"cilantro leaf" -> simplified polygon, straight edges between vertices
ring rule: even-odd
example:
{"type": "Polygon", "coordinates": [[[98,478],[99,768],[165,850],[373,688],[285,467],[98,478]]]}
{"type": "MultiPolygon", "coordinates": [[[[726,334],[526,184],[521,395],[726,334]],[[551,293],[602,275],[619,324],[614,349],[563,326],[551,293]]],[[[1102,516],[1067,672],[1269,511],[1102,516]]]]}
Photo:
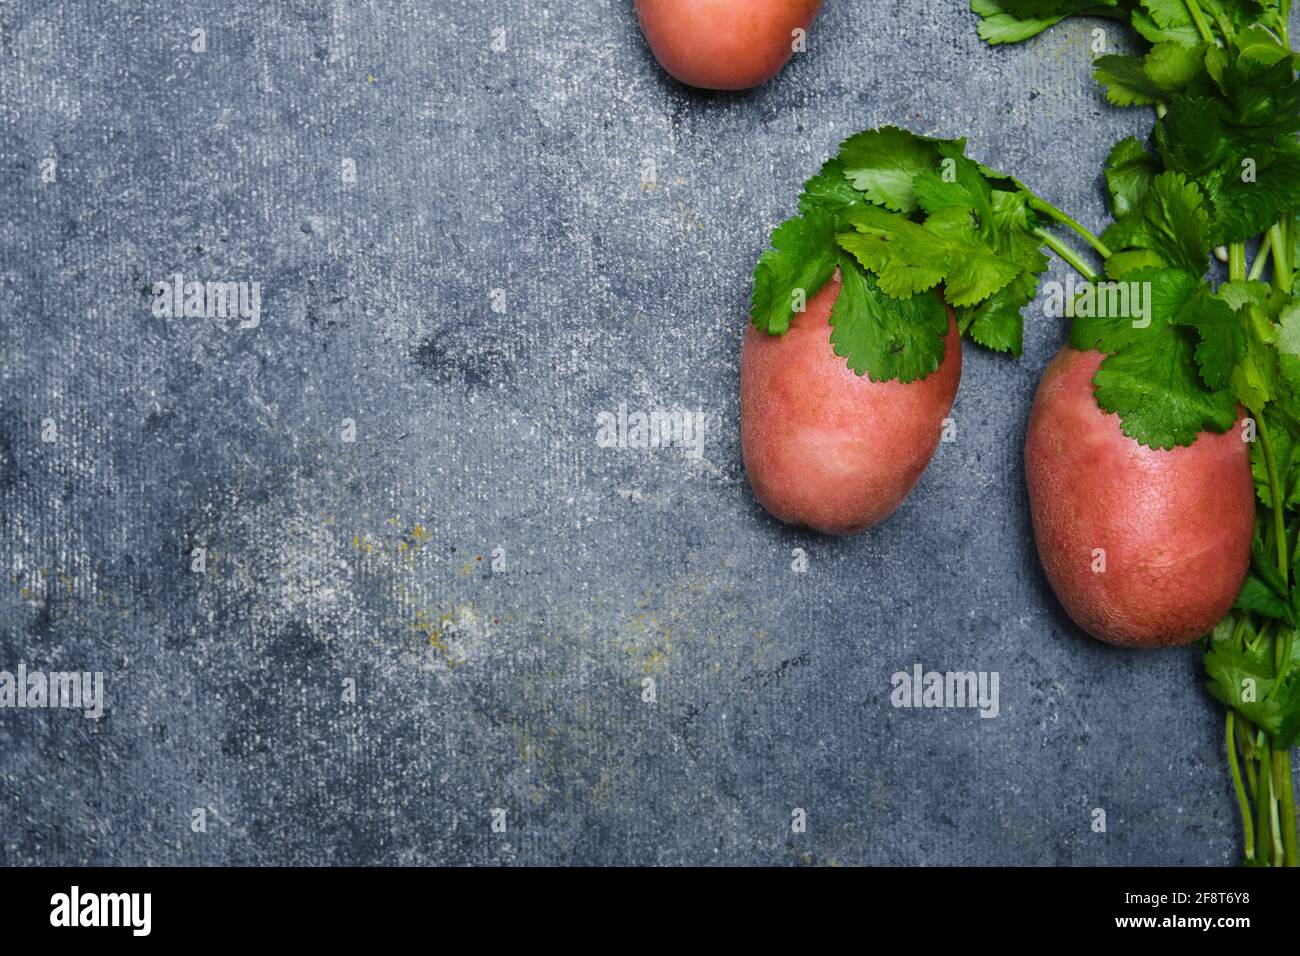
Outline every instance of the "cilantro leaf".
{"type": "Polygon", "coordinates": [[[844,168],[844,173],[855,189],[863,192],[873,202],[896,212],[909,213],[917,208],[912,183],[917,174],[937,168],[940,160],[939,146],[941,141],[923,137],[893,126],[887,126],[860,133],[845,141],[840,148],[839,158],[844,168]]]}
{"type": "Polygon", "coordinates": [[[1204,388],[1192,365],[1193,347],[1189,340],[1166,327],[1155,332],[1129,348],[1105,358],[1094,379],[1098,404],[1106,411],[1120,414],[1123,433],[1140,443],[1156,449],[1167,449],[1192,443],[1201,431],[1224,432],[1234,424],[1236,398],[1230,391],[1210,392],[1204,388]]]}
{"type": "Polygon", "coordinates": [[[1106,158],[1105,176],[1111,199],[1112,214],[1117,219],[1127,215],[1139,205],[1160,169],[1158,158],[1146,151],[1136,137],[1129,137],[1117,142],[1106,158]]]}
{"type": "Polygon", "coordinates": [[[1130,55],[1110,54],[1099,57],[1094,61],[1094,79],[1106,87],[1107,100],[1116,106],[1146,105],[1169,100],[1173,95],[1182,91],[1204,70],[1204,49],[1202,45],[1188,46],[1172,41],[1160,41],[1143,57],[1130,55]]]}
{"type": "Polygon", "coordinates": [[[1236,37],[1235,44],[1240,57],[1249,59],[1265,67],[1271,66],[1282,60],[1290,59],[1292,55],[1291,51],[1283,45],[1276,35],[1260,23],[1254,23],[1239,32],[1236,37]]]}
{"type": "Polygon", "coordinates": [[[1254,646],[1237,646],[1232,640],[1217,640],[1212,642],[1202,661],[1210,679],[1209,690],[1216,699],[1237,711],[1272,736],[1276,745],[1288,749],[1300,742],[1300,640],[1293,641],[1291,658],[1280,682],[1275,675],[1274,649],[1271,643],[1261,642],[1254,646]]]}
{"type": "Polygon", "coordinates": [[[812,209],[841,210],[864,201],[864,194],[847,181],[844,164],[837,155],[826,161],[817,175],[806,181],[799,199],[799,208],[802,213],[807,213],[812,209]]]}
{"type": "Polygon", "coordinates": [[[1020,42],[1045,30],[1066,17],[1089,8],[1103,8],[1116,6],[1115,0],[972,0],[971,9],[982,18],[978,28],[979,36],[991,45],[1020,42]]]}
{"type": "Polygon", "coordinates": [[[924,227],[902,216],[873,207],[863,207],[854,211],[849,220],[857,231],[837,236],[839,245],[854,256],[861,265],[878,275],[881,289],[893,297],[904,298],[932,289],[943,279],[946,269],[946,253],[938,248],[933,236],[924,227]]]}
{"type": "Polygon", "coordinates": [[[969,215],[960,207],[948,207],[929,217],[924,224],[914,223],[903,217],[870,206],[853,211],[849,218],[856,231],[838,236],[840,245],[855,256],[864,267],[878,275],[881,289],[891,296],[905,298],[932,288],[941,281],[945,281],[945,298],[954,306],[973,304],[991,295],[1011,281],[1020,270],[1015,263],[1001,256],[978,238],[969,215]]]}
{"type": "Polygon", "coordinates": [[[965,210],[974,215],[981,234],[987,238],[993,236],[994,218],[991,204],[992,191],[988,180],[977,164],[963,156],[960,143],[944,143],[939,146],[940,168],[923,171],[913,179],[914,196],[921,209],[932,215],[953,207],[965,210]]]}
{"type": "Polygon", "coordinates": [[[1274,619],[1285,620],[1289,617],[1289,608],[1285,600],[1281,597],[1259,577],[1249,573],[1233,606],[1238,609],[1255,612],[1274,619]]]}
{"type": "Polygon", "coordinates": [[[847,359],[848,366],[858,375],[867,374],[872,381],[895,379],[905,383],[924,377],[938,368],[944,353],[944,341],[948,328],[948,314],[938,295],[924,294],[901,300],[888,297],[880,290],[874,277],[864,272],[846,254],[840,257],[841,290],[831,313],[831,344],[836,354],[847,359]]]}
{"type": "Polygon", "coordinates": [[[1210,242],[1210,219],[1201,191],[1181,173],[1165,172],[1155,177],[1136,209],[1107,228],[1101,237],[1113,249],[1145,249],[1158,254],[1167,264],[1199,276],[1205,272],[1210,242]]]}
{"type": "Polygon", "coordinates": [[[1195,276],[1177,270],[1145,268],[1126,273],[1123,281],[1131,284],[1130,302],[1145,301],[1145,315],[1113,314],[1080,316],[1071,323],[1070,342],[1077,349],[1108,352],[1093,380],[1099,407],[1120,415],[1123,433],[1145,445],[1163,449],[1190,444],[1202,430],[1224,432],[1236,421],[1236,395],[1229,386],[1232,371],[1245,349],[1244,337],[1229,306],[1211,294],[1208,287],[1195,276]]]}
{"type": "Polygon", "coordinates": [[[1003,4],[996,0],[972,0],[971,9],[982,18],[978,28],[979,36],[991,45],[1020,42],[1040,33],[1064,18],[1065,14],[1036,17],[1020,18],[1006,11],[1003,4]]]}
{"type": "Polygon", "coordinates": [[[1300,130],[1300,84],[1296,80],[1294,67],[1290,58],[1267,65],[1250,56],[1236,57],[1217,49],[1207,55],[1206,63],[1227,104],[1227,120],[1235,125],[1252,128],[1256,133],[1273,135],[1300,130]]]}
{"type": "Polygon", "coordinates": [[[760,258],[754,272],[754,288],[751,306],[751,319],[758,330],[773,334],[782,334],[788,329],[791,317],[800,300],[810,299],[832,276],[839,257],[833,241],[840,224],[835,215],[822,208],[812,208],[803,216],[788,220],[771,233],[771,247],[760,258]]]}
{"type": "Polygon", "coordinates": [[[948,207],[931,214],[925,224],[926,230],[941,238],[946,261],[945,284],[945,297],[952,306],[971,305],[990,296],[1008,284],[1021,270],[1020,266],[1010,258],[1002,255],[977,233],[974,221],[967,210],[956,207],[948,207]]]}
{"type": "MultiPolygon", "coordinates": [[[[1274,413],[1274,408],[1259,413],[1270,431],[1272,449],[1279,474],[1284,506],[1293,507],[1300,502],[1300,470],[1295,466],[1300,465],[1300,448],[1274,413]]],[[[1260,442],[1256,441],[1251,449],[1251,468],[1256,494],[1262,504],[1267,508],[1273,508],[1272,493],[1265,456],[1260,442]]],[[[1265,557],[1263,567],[1272,569],[1272,580],[1276,584],[1277,572],[1265,557]]]]}
{"type": "Polygon", "coordinates": [[[1245,353],[1239,360],[1232,377],[1233,387],[1240,400],[1256,415],[1262,414],[1265,405],[1279,394],[1280,380],[1279,357],[1277,349],[1278,330],[1274,320],[1281,303],[1276,301],[1278,294],[1267,285],[1257,281],[1236,281],[1222,284],[1214,295],[1232,309],[1246,339],[1245,353]]]}
{"type": "Polygon", "coordinates": [[[1291,300],[1281,303],[1278,309],[1276,332],[1276,342],[1278,366],[1281,377],[1293,391],[1300,393],[1300,302],[1291,300]]]}
{"type": "Polygon", "coordinates": [[[1214,98],[1185,95],[1174,98],[1169,105],[1166,116],[1156,125],[1154,138],[1157,149],[1167,168],[1195,177],[1218,164],[1227,146],[1222,129],[1224,107],[1221,101],[1214,98]]]}
{"type": "Polygon", "coordinates": [[[1137,32],[1150,42],[1171,41],[1187,46],[1194,46],[1202,39],[1183,0],[1142,0],[1142,6],[1132,10],[1131,22],[1137,32]]]}
{"type": "Polygon", "coordinates": [[[1207,285],[1200,285],[1171,317],[1172,323],[1193,328],[1197,331],[1199,340],[1196,346],[1194,356],[1203,381],[1212,390],[1222,390],[1229,386],[1233,369],[1245,351],[1246,335],[1233,310],[1221,300],[1215,297],[1207,285]]]}
{"type": "Polygon", "coordinates": [[[1216,244],[1240,242],[1264,231],[1286,213],[1300,206],[1300,146],[1293,137],[1287,136],[1270,145],[1258,144],[1232,147],[1215,182],[1213,196],[1213,219],[1209,240],[1216,244]]]}
{"type": "Polygon", "coordinates": [[[1023,272],[1007,285],[982,302],[954,309],[960,329],[979,344],[992,350],[1006,352],[1018,356],[1022,354],[1024,321],[1022,310],[1034,297],[1037,291],[1037,276],[1029,272],[1023,272]]]}

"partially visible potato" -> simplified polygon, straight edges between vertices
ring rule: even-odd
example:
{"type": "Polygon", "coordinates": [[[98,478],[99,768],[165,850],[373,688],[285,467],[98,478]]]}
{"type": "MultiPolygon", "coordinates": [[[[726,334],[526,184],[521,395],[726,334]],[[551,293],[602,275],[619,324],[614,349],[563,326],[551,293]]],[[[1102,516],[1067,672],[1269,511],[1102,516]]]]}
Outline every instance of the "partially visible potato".
{"type": "Polygon", "coordinates": [[[829,317],[841,287],[838,273],[807,304],[784,335],[776,338],[749,325],[741,356],[741,437],[745,466],[758,501],[776,518],[832,534],[856,533],[881,521],[895,510],[917,482],[935,452],[961,376],[961,341],[950,309],[944,356],[938,368],[924,379],[905,384],[896,381],[874,382],[853,372],[831,347],[829,317]]]}
{"type": "Polygon", "coordinates": [[[1254,495],[1248,447],[1238,426],[1222,434],[1202,433],[1190,446],[1155,451],[1122,434],[1119,417],[1102,411],[1095,402],[1092,380],[1105,356],[1095,351],[1082,352],[1067,346],[1050,363],[1038,387],[1027,430],[1025,458],[1029,500],[1038,552],[1050,584],[1070,617],[1090,635],[1112,644],[1135,647],[1183,645],[1207,633],[1232,607],[1248,568],[1254,517],[1254,495]]]}
{"type": "Polygon", "coordinates": [[[759,86],[780,71],[792,55],[795,29],[808,30],[822,6],[822,0],[635,0],[635,7],[645,35],[656,58],[668,73],[687,85],[708,89],[736,90],[759,86]]]}

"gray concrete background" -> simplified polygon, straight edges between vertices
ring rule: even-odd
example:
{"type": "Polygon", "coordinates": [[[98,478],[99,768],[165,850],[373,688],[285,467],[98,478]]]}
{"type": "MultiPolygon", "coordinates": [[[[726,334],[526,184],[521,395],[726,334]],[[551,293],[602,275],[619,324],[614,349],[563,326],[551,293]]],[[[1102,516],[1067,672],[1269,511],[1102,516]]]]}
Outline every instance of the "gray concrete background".
{"type": "Polygon", "coordinates": [[[1220,741],[1222,711],[1202,691],[1197,650],[1130,653],[1092,642],[1069,623],[1041,577],[1028,524],[1020,445],[1038,374],[1064,338],[1057,321],[1031,316],[1019,363],[966,347],[956,443],[944,446],[906,505],[881,528],[841,541],[783,528],[759,510],[746,484],[737,435],[737,369],[752,267],[771,226],[793,212],[799,185],[847,134],[885,122],[970,139],[970,154],[1017,175],[1094,227],[1103,223],[1100,165],[1114,139],[1147,126],[1148,113],[1109,110],[1088,76],[1090,22],[1071,23],[1018,48],[985,48],[964,5],[829,0],[805,54],[761,91],[704,95],[671,83],[648,54],[629,3],[21,2],[0,4],[0,664],[105,671],[109,712],[97,723],[69,711],[0,710],[0,864],[460,864],[464,863],[1227,864],[1238,858],[1238,826],[1220,741]],[[708,416],[704,458],[596,447],[595,414],[620,404],[702,408],[708,416]],[[999,671],[1002,715],[892,709],[889,676],[920,661],[928,668],[999,671]],[[152,316],[150,286],[172,275],[263,283],[261,327],[152,316]],[[208,547],[208,573],[191,573],[188,554],[208,547]],[[806,576],[789,571],[795,547],[811,557],[806,576]],[[808,832],[790,833],[792,808],[807,809],[808,832]],[[207,28],[207,53],[189,51],[193,27],[207,28]],[[493,807],[508,810],[505,835],[489,829],[493,807]],[[506,313],[489,309],[490,289],[506,289],[506,313]],[[1090,832],[1095,807],[1107,810],[1108,833],[1090,832]],[[656,678],[658,703],[641,702],[644,677],[656,678]],[[658,185],[640,185],[644,160],[656,162],[658,185]],[[57,182],[41,182],[43,158],[57,158],[57,182]],[[206,834],[189,827],[197,807],[208,807],[206,834]],[[356,443],[340,441],[342,419],[356,420],[356,443]],[[342,182],[342,159],[356,160],[358,182],[342,182]],[[57,423],[57,443],[40,441],[43,419],[57,423]]]}

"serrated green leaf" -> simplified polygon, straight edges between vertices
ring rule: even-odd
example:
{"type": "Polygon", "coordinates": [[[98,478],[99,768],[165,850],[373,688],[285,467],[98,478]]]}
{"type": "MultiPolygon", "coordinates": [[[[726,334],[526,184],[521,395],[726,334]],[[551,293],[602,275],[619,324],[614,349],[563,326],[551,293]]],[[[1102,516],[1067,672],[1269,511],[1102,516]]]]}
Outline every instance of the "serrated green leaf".
{"type": "Polygon", "coordinates": [[[832,327],[831,344],[836,354],[846,358],[849,368],[859,375],[866,374],[873,381],[896,379],[904,383],[923,378],[939,367],[945,351],[944,341],[948,328],[948,315],[939,297],[929,292],[903,300],[887,297],[879,288],[874,278],[846,256],[841,256],[841,290],[830,317],[832,327]]]}
{"type": "Polygon", "coordinates": [[[970,8],[982,18],[978,28],[979,37],[991,45],[1021,42],[1047,29],[1065,17],[1065,13],[1020,18],[1004,9],[1008,5],[998,0],[972,0],[970,8]]]}
{"type": "Polygon", "coordinates": [[[1208,286],[1202,286],[1191,295],[1171,318],[1174,324],[1189,326],[1196,329],[1199,340],[1194,353],[1198,369],[1206,385],[1213,390],[1228,389],[1233,369],[1246,350],[1246,334],[1232,309],[1220,299],[1215,298],[1208,286]]]}
{"type": "Polygon", "coordinates": [[[1105,176],[1111,199],[1112,214],[1117,219],[1127,215],[1140,204],[1154,178],[1161,170],[1158,158],[1145,150],[1136,137],[1129,137],[1118,142],[1111,150],[1106,159],[1105,176]]]}
{"type": "Polygon", "coordinates": [[[1123,433],[1154,449],[1190,444],[1202,430],[1223,432],[1236,421],[1236,394],[1229,386],[1233,368],[1245,345],[1228,305],[1210,295],[1208,287],[1192,275],[1173,269],[1141,269],[1126,274],[1121,282],[1137,284],[1128,301],[1145,301],[1145,315],[1077,316],[1070,326],[1070,344],[1081,350],[1095,349],[1108,353],[1093,381],[1099,406],[1120,416],[1123,433]]]}
{"type": "Polygon", "coordinates": [[[1103,409],[1120,415],[1122,432],[1140,443],[1156,449],[1167,449],[1192,443],[1201,431],[1225,432],[1235,421],[1236,397],[1229,391],[1211,392],[1205,389],[1195,371],[1192,342],[1167,327],[1156,331],[1136,344],[1105,358],[1094,379],[1098,404],[1103,409]]]}
{"type": "Polygon", "coordinates": [[[1202,193],[1180,173],[1166,172],[1155,177],[1137,208],[1105,230],[1102,239],[1115,251],[1134,248],[1147,249],[1157,253],[1170,265],[1200,277],[1206,270],[1208,253],[1211,246],[1209,238],[1210,220],[1202,193]]]}
{"type": "Polygon", "coordinates": [[[854,211],[849,221],[857,231],[840,234],[837,238],[839,245],[854,256],[863,267],[877,275],[881,289],[894,298],[907,298],[932,288],[942,280],[946,270],[944,250],[924,227],[896,214],[872,207],[864,207],[854,211]]]}
{"type": "Polygon", "coordinates": [[[1203,41],[1186,7],[1185,0],[1143,0],[1142,6],[1134,9],[1131,14],[1131,21],[1135,30],[1151,43],[1166,41],[1176,42],[1186,46],[1194,46],[1203,41]]]}
{"type": "Polygon", "coordinates": [[[1019,275],[1011,282],[985,300],[973,306],[965,306],[955,310],[959,326],[978,344],[995,351],[1006,352],[1019,357],[1022,353],[1024,321],[1022,310],[1036,295],[1038,282],[1035,274],[1025,272],[1019,275]]]}
{"type": "Polygon", "coordinates": [[[839,150],[839,159],[844,168],[844,174],[854,188],[864,193],[871,201],[895,212],[910,213],[917,208],[912,186],[913,179],[920,173],[937,169],[941,157],[939,151],[940,141],[920,136],[896,127],[886,126],[857,134],[844,142],[839,150]]]}
{"type": "Polygon", "coordinates": [[[802,216],[789,219],[772,232],[770,248],[764,252],[755,267],[751,319],[759,330],[773,334],[782,334],[787,330],[798,299],[808,300],[832,277],[838,258],[834,238],[839,227],[838,217],[826,210],[815,207],[802,216]]]}
{"type": "Polygon", "coordinates": [[[1249,611],[1280,620],[1287,620],[1289,609],[1286,601],[1281,598],[1258,577],[1253,575],[1248,575],[1238,596],[1234,607],[1240,610],[1249,611]]]}
{"type": "Polygon", "coordinates": [[[1170,103],[1166,114],[1156,125],[1154,138],[1157,149],[1167,168],[1194,177],[1219,163],[1227,147],[1222,128],[1224,107],[1220,100],[1214,98],[1184,95],[1175,97],[1170,103]]]}
{"type": "Polygon", "coordinates": [[[1262,232],[1279,219],[1300,205],[1300,145],[1289,135],[1272,145],[1246,144],[1232,147],[1227,154],[1212,197],[1214,215],[1211,222],[1210,241],[1216,244],[1241,242],[1262,232]]]}
{"type": "Polygon", "coordinates": [[[1165,258],[1154,251],[1142,249],[1115,252],[1106,260],[1105,267],[1106,275],[1112,279],[1121,277],[1132,271],[1145,268],[1162,268],[1170,266],[1165,258]]]}
{"type": "Polygon", "coordinates": [[[1293,640],[1291,657],[1282,680],[1277,681],[1272,642],[1261,642],[1256,646],[1239,647],[1231,641],[1214,641],[1203,657],[1203,663],[1210,680],[1208,687],[1212,695],[1221,702],[1237,711],[1272,736],[1277,746],[1288,750],[1300,742],[1300,640],[1293,640]]]}
{"type": "Polygon", "coordinates": [[[1148,76],[1143,58],[1131,55],[1109,54],[1097,58],[1094,62],[1093,74],[1095,81],[1105,87],[1107,100],[1115,106],[1149,105],[1158,102],[1167,96],[1167,92],[1148,76]]]}
{"type": "Polygon", "coordinates": [[[834,211],[841,211],[853,205],[861,203],[865,200],[864,194],[853,187],[846,177],[846,173],[842,161],[837,157],[833,157],[824,164],[818,174],[806,181],[799,199],[799,210],[806,214],[812,209],[818,208],[834,211]]]}

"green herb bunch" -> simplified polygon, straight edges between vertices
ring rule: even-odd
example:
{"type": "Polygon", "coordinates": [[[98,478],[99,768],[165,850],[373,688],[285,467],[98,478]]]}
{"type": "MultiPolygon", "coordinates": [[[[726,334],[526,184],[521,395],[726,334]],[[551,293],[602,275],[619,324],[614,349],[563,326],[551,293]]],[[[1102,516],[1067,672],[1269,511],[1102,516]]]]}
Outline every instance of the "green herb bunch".
{"type": "Polygon", "coordinates": [[[1206,639],[1204,662],[1210,692],[1227,706],[1225,736],[1233,783],[1243,820],[1246,864],[1299,865],[1290,750],[1300,743],[1300,344],[1300,301],[1294,293],[1300,253],[1300,87],[1288,33],[1289,0],[972,0],[981,36],[992,45],[1025,41],[1070,15],[1099,16],[1129,24],[1141,53],[1097,55],[1093,74],[1116,107],[1151,107],[1154,122],[1148,137],[1122,139],[1110,151],[1103,171],[1113,220],[1099,236],[1010,176],[965,156],[965,140],[941,140],[886,126],[852,136],[804,187],[797,215],[777,227],[755,270],[751,319],[760,331],[783,335],[810,296],[839,272],[842,287],[831,314],[833,348],[856,373],[878,380],[916,381],[936,369],[942,359],[950,305],[961,333],[986,348],[1020,355],[1024,308],[1034,299],[1050,248],[1090,283],[1137,282],[1149,291],[1144,323],[1120,315],[1076,317],[1070,324],[1069,343],[1106,354],[1093,381],[1098,406],[1118,415],[1123,433],[1154,450],[1190,445],[1203,430],[1220,433],[1239,426],[1250,442],[1257,501],[1252,567],[1234,609],[1206,639]],[[1056,233],[1066,228],[1092,249],[1085,255],[1056,233]]]}
{"type": "Polygon", "coordinates": [[[1076,13],[1127,20],[1144,51],[1137,55],[1100,55],[1093,72],[1114,106],[1152,106],[1155,122],[1147,139],[1125,138],[1111,149],[1104,169],[1114,220],[1095,245],[1109,277],[1151,281],[1153,322],[1143,330],[1122,319],[1089,319],[1072,322],[1069,341],[1078,348],[1096,348],[1108,354],[1094,380],[1099,406],[1119,414],[1125,434],[1156,449],[1190,444],[1200,430],[1222,432],[1235,425],[1238,404],[1246,409],[1257,503],[1252,567],[1233,612],[1207,638],[1204,659],[1210,692],[1226,706],[1225,740],[1234,789],[1242,816],[1246,864],[1297,866],[1297,834],[1290,752],[1300,741],[1300,587],[1300,302],[1294,294],[1300,239],[1300,143],[1300,86],[1288,34],[1289,2],[1264,3],[1251,0],[1127,0],[1098,4],[1060,0],[973,0],[983,38],[992,44],[1021,41],[1076,13]],[[1226,280],[1214,287],[1205,280],[1213,255],[1226,263],[1226,280]]]}

